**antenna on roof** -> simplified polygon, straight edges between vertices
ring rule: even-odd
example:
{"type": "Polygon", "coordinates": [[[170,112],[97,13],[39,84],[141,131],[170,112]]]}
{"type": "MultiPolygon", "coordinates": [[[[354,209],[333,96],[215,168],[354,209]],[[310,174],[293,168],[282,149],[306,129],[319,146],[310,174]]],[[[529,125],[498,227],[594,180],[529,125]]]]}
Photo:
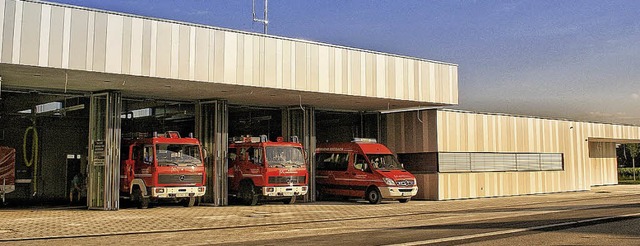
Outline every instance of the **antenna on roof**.
{"type": "Polygon", "coordinates": [[[264,34],[267,34],[268,26],[268,0],[264,0],[264,10],[263,19],[258,19],[256,16],[255,5],[255,1],[257,0],[252,0],[252,7],[253,21],[263,23],[264,29],[264,34]]]}

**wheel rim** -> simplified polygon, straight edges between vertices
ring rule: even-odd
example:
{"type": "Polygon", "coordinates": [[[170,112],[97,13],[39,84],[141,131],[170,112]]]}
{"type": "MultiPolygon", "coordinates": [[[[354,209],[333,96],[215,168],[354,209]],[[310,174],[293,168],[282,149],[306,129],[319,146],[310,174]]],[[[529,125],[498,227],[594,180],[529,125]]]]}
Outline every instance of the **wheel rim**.
{"type": "Polygon", "coordinates": [[[378,196],[376,192],[374,191],[370,191],[369,196],[370,201],[376,201],[378,198],[378,196]]]}

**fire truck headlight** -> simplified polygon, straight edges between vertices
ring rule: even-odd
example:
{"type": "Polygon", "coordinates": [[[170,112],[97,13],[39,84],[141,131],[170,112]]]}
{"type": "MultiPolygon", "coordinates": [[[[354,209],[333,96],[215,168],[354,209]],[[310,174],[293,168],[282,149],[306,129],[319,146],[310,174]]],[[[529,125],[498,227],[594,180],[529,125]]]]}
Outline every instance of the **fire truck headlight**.
{"type": "Polygon", "coordinates": [[[274,192],[275,190],[276,189],[272,187],[269,187],[265,189],[267,190],[265,191],[270,192],[274,192]]]}
{"type": "Polygon", "coordinates": [[[307,189],[306,185],[305,187],[304,185],[302,188],[302,191],[306,191],[307,189]]]}
{"type": "Polygon", "coordinates": [[[392,179],[384,177],[383,180],[386,184],[392,186],[396,185],[396,184],[392,179]]]}
{"type": "Polygon", "coordinates": [[[156,188],[156,193],[164,193],[165,191],[165,189],[163,188],[156,188]]]}
{"type": "Polygon", "coordinates": [[[198,192],[204,192],[205,191],[205,187],[203,185],[202,187],[198,187],[198,192]]]}

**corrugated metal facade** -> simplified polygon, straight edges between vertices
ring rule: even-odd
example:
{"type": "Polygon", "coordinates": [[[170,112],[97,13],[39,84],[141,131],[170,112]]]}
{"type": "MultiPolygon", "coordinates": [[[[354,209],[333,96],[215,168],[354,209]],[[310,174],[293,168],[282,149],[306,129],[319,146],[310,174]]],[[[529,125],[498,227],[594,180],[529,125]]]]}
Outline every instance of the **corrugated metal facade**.
{"type": "Polygon", "coordinates": [[[442,110],[421,111],[419,120],[416,112],[410,112],[387,115],[387,144],[398,153],[453,152],[539,153],[562,153],[564,157],[564,171],[492,172],[418,174],[422,190],[420,198],[437,200],[529,194],[568,191],[587,190],[594,185],[617,184],[615,141],[629,140],[640,141],[640,127],[606,124],[567,121],[503,115],[498,115],[442,110]],[[612,142],[600,142],[609,138],[612,142]]]}
{"type": "Polygon", "coordinates": [[[203,26],[137,17],[45,3],[15,0],[0,0],[0,41],[0,61],[4,63],[120,74],[271,88],[394,99],[446,104],[458,104],[457,65],[429,61],[374,52],[203,26]]]}

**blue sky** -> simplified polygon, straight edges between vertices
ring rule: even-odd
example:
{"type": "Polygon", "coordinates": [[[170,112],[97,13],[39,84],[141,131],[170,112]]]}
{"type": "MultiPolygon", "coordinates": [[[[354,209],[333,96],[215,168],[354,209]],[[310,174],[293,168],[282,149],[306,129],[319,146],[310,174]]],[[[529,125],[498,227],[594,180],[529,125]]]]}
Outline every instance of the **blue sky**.
{"type": "MultiPolygon", "coordinates": [[[[270,34],[373,50],[459,64],[460,105],[455,108],[477,111],[511,113],[558,118],[635,124],[640,126],[640,0],[610,0],[555,1],[545,0],[513,1],[471,0],[407,1],[324,1],[270,0],[269,4],[270,34]]],[[[260,32],[263,26],[251,22],[251,0],[170,0],[53,0],[61,3],[242,30],[260,32]]],[[[262,1],[256,0],[261,7],[262,1]]]]}

